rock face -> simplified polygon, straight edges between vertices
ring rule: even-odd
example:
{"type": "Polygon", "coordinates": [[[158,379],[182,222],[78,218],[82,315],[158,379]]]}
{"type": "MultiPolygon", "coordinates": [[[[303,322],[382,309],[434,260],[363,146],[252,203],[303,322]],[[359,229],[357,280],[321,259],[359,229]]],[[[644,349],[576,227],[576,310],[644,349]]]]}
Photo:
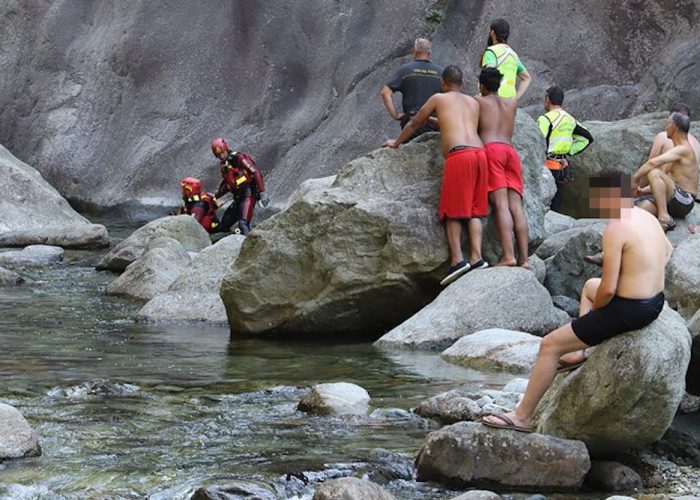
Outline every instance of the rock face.
{"type": "Polygon", "coordinates": [[[15,251],[9,251],[0,253],[0,263],[11,264],[46,265],[57,263],[62,261],[66,251],[59,247],[43,245],[30,245],[21,250],[15,251]]]}
{"type": "Polygon", "coordinates": [[[16,273],[12,271],[0,267],[0,286],[13,285],[17,285],[22,283],[25,281],[23,277],[16,273]]]}
{"type": "Polygon", "coordinates": [[[586,486],[597,491],[609,492],[614,491],[632,491],[642,489],[644,486],[640,475],[630,468],[618,462],[606,461],[593,461],[589,472],[585,481],[586,486]]]}
{"type": "Polygon", "coordinates": [[[571,217],[549,210],[545,215],[545,237],[548,238],[554,235],[567,230],[573,228],[576,220],[571,217]]]}
{"type": "MultiPolygon", "coordinates": [[[[601,232],[596,228],[587,228],[568,240],[561,250],[551,257],[545,260],[547,270],[544,285],[552,296],[565,296],[578,301],[584,284],[589,279],[593,277],[600,277],[601,267],[583,260],[584,256],[596,254],[602,250],[602,239],[601,232]]],[[[566,234],[561,233],[553,238],[566,234]]]]}
{"type": "Polygon", "coordinates": [[[658,440],[670,425],[684,392],[684,377],[690,358],[690,336],[681,317],[666,305],[658,319],[642,330],[623,334],[606,341],[591,352],[585,364],[576,371],[558,377],[537,408],[536,416],[539,420],[538,431],[547,434],[584,441],[593,455],[640,447],[658,440]]]}
{"type": "Polygon", "coordinates": [[[157,295],[164,293],[168,288],[190,263],[191,258],[185,249],[177,240],[162,237],[151,241],[140,258],[128,266],[124,272],[106,287],[106,294],[111,295],[126,296],[145,301],[151,300],[157,295]]]}
{"type": "Polygon", "coordinates": [[[691,318],[700,308],[700,235],[693,235],[688,239],[684,241],[676,247],[667,266],[666,287],[667,299],[670,305],[677,309],[680,314],[687,319],[691,318]]]}
{"type": "Polygon", "coordinates": [[[348,414],[365,415],[369,407],[370,397],[365,389],[354,384],[340,382],[342,383],[334,383],[318,384],[312,387],[311,392],[305,395],[299,403],[298,409],[309,413],[343,415],[348,414]]]}
{"type": "Polygon", "coordinates": [[[446,348],[462,337],[488,328],[501,328],[525,332],[537,335],[543,335],[560,326],[567,320],[566,314],[554,308],[549,294],[539,283],[532,272],[519,268],[493,268],[470,272],[446,288],[435,300],[412,317],[383,336],[375,344],[381,347],[394,347],[437,350],[446,348]]]}
{"type": "Polygon", "coordinates": [[[245,237],[240,235],[231,235],[222,239],[212,246],[206,248],[200,252],[193,258],[191,263],[177,278],[169,287],[167,291],[154,297],[138,312],[137,319],[143,321],[201,321],[217,323],[226,323],[226,312],[222,301],[219,295],[219,287],[224,275],[237,257],[245,237]]]}
{"type": "MultiPolygon", "coordinates": [[[[434,297],[448,254],[444,230],[437,220],[442,163],[435,134],[394,150],[378,150],[347,165],[329,188],[314,189],[307,186],[283,212],[259,225],[243,246],[236,266],[223,280],[221,290],[232,332],[251,333],[265,332],[326,335],[330,333],[368,336],[395,326],[434,297]]],[[[543,175],[539,133],[527,116],[521,114],[515,143],[520,147],[525,171],[526,207],[533,245],[543,236],[544,202],[552,196],[553,182],[543,175]]],[[[497,243],[492,226],[485,235],[485,255],[495,257],[497,243]]]]}
{"type": "Polygon", "coordinates": [[[585,445],[581,442],[537,434],[528,434],[491,429],[478,423],[463,422],[442,428],[429,434],[417,456],[417,476],[420,481],[437,481],[449,484],[474,485],[495,483],[503,487],[516,487],[545,489],[579,488],[591,464],[585,445]]]}
{"type": "Polygon", "coordinates": [[[452,363],[480,370],[504,370],[519,373],[529,373],[533,366],[539,349],[540,341],[539,337],[526,333],[501,329],[489,329],[471,334],[463,337],[450,347],[441,353],[442,358],[452,363]]]}
{"type": "Polygon", "coordinates": [[[0,403],[0,462],[7,459],[12,459],[35,456],[41,455],[41,448],[34,432],[28,423],[19,411],[15,408],[4,403],[0,403]]]}
{"type": "Polygon", "coordinates": [[[347,477],[327,481],[317,488],[312,500],[356,500],[360,499],[367,500],[395,500],[394,496],[380,486],[370,481],[352,477],[347,477]]]}
{"type": "Polygon", "coordinates": [[[167,217],[155,220],[138,229],[127,238],[121,242],[98,262],[97,269],[110,270],[116,272],[123,272],[127,266],[141,257],[150,243],[160,237],[167,237],[172,238],[180,242],[186,251],[197,252],[211,245],[208,233],[191,216],[182,215],[167,217]]]}
{"type": "Polygon", "coordinates": [[[22,229],[0,233],[0,246],[9,247],[21,247],[29,245],[48,245],[57,246],[68,249],[96,249],[108,247],[110,242],[109,235],[105,226],[99,224],[73,223],[56,226],[22,229]]]}

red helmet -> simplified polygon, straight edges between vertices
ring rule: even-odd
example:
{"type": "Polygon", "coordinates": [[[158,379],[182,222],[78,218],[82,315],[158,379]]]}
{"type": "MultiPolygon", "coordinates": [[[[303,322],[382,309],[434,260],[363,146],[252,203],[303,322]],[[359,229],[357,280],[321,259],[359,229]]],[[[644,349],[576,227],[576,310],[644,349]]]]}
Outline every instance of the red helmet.
{"type": "Polygon", "coordinates": [[[216,138],[211,141],[211,148],[214,155],[218,158],[221,153],[229,151],[229,147],[227,141],[223,138],[216,138]]]}
{"type": "Polygon", "coordinates": [[[196,178],[192,177],[187,177],[181,180],[181,185],[182,193],[183,197],[189,197],[200,194],[202,190],[202,184],[200,180],[196,178]]]}

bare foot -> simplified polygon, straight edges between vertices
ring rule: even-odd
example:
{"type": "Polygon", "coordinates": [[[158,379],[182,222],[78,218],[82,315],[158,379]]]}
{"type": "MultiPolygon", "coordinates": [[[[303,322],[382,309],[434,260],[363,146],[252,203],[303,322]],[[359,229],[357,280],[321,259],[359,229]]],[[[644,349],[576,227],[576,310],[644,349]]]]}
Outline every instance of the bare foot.
{"type": "Polygon", "coordinates": [[[502,259],[497,262],[495,266],[498,267],[514,267],[518,264],[514,258],[512,259],[502,259]]]}
{"type": "Polygon", "coordinates": [[[521,263],[518,263],[518,266],[528,270],[532,269],[531,268],[528,261],[525,261],[521,263]]]}
{"type": "Polygon", "coordinates": [[[700,233],[700,227],[697,225],[691,225],[687,226],[688,231],[693,234],[697,234],[700,233]]]}
{"type": "Polygon", "coordinates": [[[581,350],[573,352],[563,355],[560,359],[560,364],[571,365],[579,363],[586,359],[585,350],[581,350]]]}
{"type": "Polygon", "coordinates": [[[530,432],[533,430],[533,424],[531,419],[522,419],[517,417],[514,411],[497,415],[487,415],[482,418],[482,423],[489,426],[506,429],[530,432]]]}

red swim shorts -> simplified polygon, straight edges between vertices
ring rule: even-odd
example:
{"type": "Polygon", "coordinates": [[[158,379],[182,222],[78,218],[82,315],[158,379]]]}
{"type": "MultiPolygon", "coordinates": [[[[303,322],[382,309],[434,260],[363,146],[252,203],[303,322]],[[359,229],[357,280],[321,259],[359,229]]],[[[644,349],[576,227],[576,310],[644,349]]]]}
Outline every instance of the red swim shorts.
{"type": "Polygon", "coordinates": [[[450,153],[445,160],[439,211],[439,220],[444,223],[445,218],[466,219],[477,217],[485,217],[488,212],[488,168],[485,151],[481,148],[467,148],[450,153]]]}
{"type": "Polygon", "coordinates": [[[496,190],[505,188],[512,189],[522,196],[523,192],[522,170],[520,159],[513,145],[497,142],[484,145],[488,163],[488,193],[496,190]]]}

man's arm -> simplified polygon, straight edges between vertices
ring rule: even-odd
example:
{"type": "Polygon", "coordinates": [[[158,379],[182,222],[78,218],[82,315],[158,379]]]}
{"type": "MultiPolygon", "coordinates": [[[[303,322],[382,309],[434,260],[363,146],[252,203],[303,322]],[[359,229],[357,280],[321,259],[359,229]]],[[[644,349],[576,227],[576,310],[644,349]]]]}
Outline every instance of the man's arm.
{"type": "Polygon", "coordinates": [[[410,138],[430,117],[436,111],[436,104],[441,95],[436,94],[431,97],[427,101],[405,126],[396,140],[389,140],[384,143],[383,146],[396,148],[410,138]]]}
{"type": "Polygon", "coordinates": [[[575,127],[572,133],[572,137],[573,141],[569,154],[573,156],[578,154],[585,150],[593,142],[593,138],[588,130],[577,122],[575,127]]]}
{"type": "Polygon", "coordinates": [[[603,234],[603,256],[604,254],[601,282],[596,295],[593,305],[593,309],[598,309],[603,307],[609,303],[615,295],[618,285],[620,274],[622,255],[622,250],[624,243],[623,237],[619,229],[618,224],[612,223],[608,225],[603,234]]]}
{"type": "Polygon", "coordinates": [[[382,89],[380,93],[381,99],[385,108],[391,117],[395,120],[399,120],[403,117],[403,113],[398,113],[396,109],[395,104],[393,100],[393,91],[389,87],[385,85],[382,89]]]}
{"type": "Polygon", "coordinates": [[[518,100],[522,97],[529,87],[532,81],[532,77],[523,66],[523,70],[517,74],[517,76],[519,83],[517,87],[515,99],[518,100]]]}
{"type": "Polygon", "coordinates": [[[667,164],[675,162],[682,159],[684,157],[686,149],[684,146],[676,146],[668,151],[660,155],[650,159],[639,168],[636,173],[632,176],[633,184],[638,185],[642,179],[646,178],[646,177],[651,170],[662,167],[667,164]]]}

